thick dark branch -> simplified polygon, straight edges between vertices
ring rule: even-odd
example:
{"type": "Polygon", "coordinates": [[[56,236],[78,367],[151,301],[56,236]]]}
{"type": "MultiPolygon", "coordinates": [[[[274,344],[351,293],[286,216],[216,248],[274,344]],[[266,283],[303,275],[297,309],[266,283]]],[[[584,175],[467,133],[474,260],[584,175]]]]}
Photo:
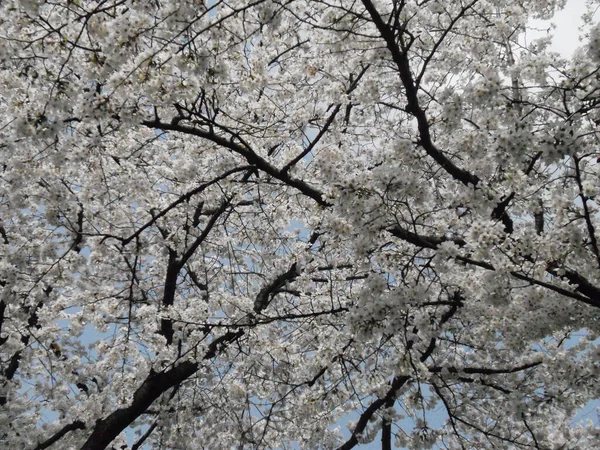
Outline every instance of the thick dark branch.
{"type": "MultiPolygon", "coordinates": [[[[97,421],[91,434],[80,450],[103,450],[126,428],[149,408],[152,403],[168,390],[180,384],[195,374],[200,366],[197,362],[186,361],[164,372],[157,373],[152,371],[133,395],[133,400],[130,406],[116,410],[105,418],[97,421]]],[[[254,311],[258,313],[268,306],[270,295],[299,275],[295,262],[286,273],[281,275],[260,291],[256,298],[254,311]]],[[[244,330],[240,329],[227,332],[210,343],[202,359],[207,360],[214,358],[230,344],[236,341],[245,334],[244,330]]]]}
{"type": "MultiPolygon", "coordinates": [[[[345,281],[350,281],[364,279],[368,278],[369,275],[365,273],[366,274],[351,275],[344,278],[345,281]]],[[[316,283],[328,283],[332,280],[325,278],[324,278],[315,277],[310,280],[316,283]]]]}
{"type": "MultiPolygon", "coordinates": [[[[514,230],[514,226],[512,220],[506,211],[510,203],[515,198],[515,192],[511,192],[508,196],[496,205],[492,213],[492,218],[496,220],[501,220],[505,227],[505,232],[511,234],[514,230]]],[[[543,152],[539,152],[533,156],[528,166],[524,171],[524,175],[529,175],[533,169],[537,161],[541,156],[543,152]]],[[[536,222],[536,229],[539,235],[543,230],[543,211],[541,215],[542,220],[540,228],[539,216],[538,214],[534,214],[536,222]]]]}
{"type": "MultiPolygon", "coordinates": [[[[216,222],[229,205],[229,201],[223,201],[220,207],[211,217],[202,232],[178,261],[177,255],[174,250],[169,249],[169,260],[167,268],[163,298],[163,306],[167,307],[174,304],[178,276],[181,270],[197,249],[208,236],[210,232],[213,228],[216,222]]],[[[168,318],[161,318],[161,333],[166,339],[168,345],[172,344],[174,332],[172,320],[168,318]]]]}
{"type": "Polygon", "coordinates": [[[351,437],[341,446],[336,449],[339,450],[349,450],[355,447],[359,442],[359,436],[363,433],[372,417],[379,409],[391,401],[395,400],[396,393],[410,380],[410,376],[396,376],[393,380],[390,388],[384,397],[373,401],[365,411],[361,415],[354,429],[351,437]]]}
{"type": "MultiPolygon", "coordinates": [[[[196,214],[194,219],[193,226],[196,227],[199,225],[199,216],[206,216],[213,215],[219,208],[205,208],[207,209],[202,209],[197,213],[197,220],[196,218],[196,214]],[[195,221],[198,220],[198,222],[195,221]]],[[[233,208],[241,206],[248,206],[256,204],[262,204],[259,198],[255,200],[243,200],[233,203],[229,203],[233,208]]]]}
{"type": "Polygon", "coordinates": [[[283,167],[281,171],[283,173],[288,173],[290,169],[311,152],[318,143],[322,138],[328,131],[335,118],[341,109],[341,103],[335,106],[333,111],[327,119],[325,123],[321,128],[319,132],[306,148],[283,167]]]}
{"type": "MultiPolygon", "coordinates": [[[[538,280],[522,273],[515,271],[510,271],[510,275],[516,278],[548,289],[570,298],[572,298],[595,307],[600,308],[600,289],[593,285],[586,279],[574,271],[566,271],[563,276],[572,283],[577,285],[576,293],[568,290],[544,281],[538,280]],[[578,295],[579,292],[584,295],[578,295]]],[[[467,244],[465,241],[459,238],[449,238],[437,236],[420,235],[403,229],[398,226],[387,229],[388,232],[401,239],[418,247],[427,248],[435,250],[444,242],[450,241],[461,247],[467,244]]],[[[492,264],[482,261],[478,261],[465,256],[458,255],[456,259],[462,262],[489,270],[496,270],[492,264]]],[[[554,276],[557,276],[556,266],[551,268],[547,268],[547,272],[554,276]]]]}
{"type": "MultiPolygon", "coordinates": [[[[341,446],[336,450],[349,450],[355,447],[358,443],[358,437],[363,433],[372,417],[378,410],[384,406],[394,405],[397,393],[411,378],[410,376],[397,376],[392,380],[390,388],[384,397],[373,401],[361,415],[352,433],[352,436],[341,446]]],[[[460,292],[455,292],[454,297],[455,303],[443,314],[440,320],[440,328],[456,313],[460,304],[462,304],[462,298],[460,292]]],[[[422,362],[426,361],[432,354],[436,346],[436,341],[434,337],[425,352],[421,355],[420,360],[422,362]]],[[[407,348],[409,351],[413,344],[410,341],[407,348]]]]}
{"type": "Polygon", "coordinates": [[[489,382],[481,378],[477,379],[471,378],[464,376],[458,376],[457,380],[464,383],[474,383],[482,385],[503,393],[504,394],[510,394],[513,392],[509,389],[507,389],[494,383],[489,382]]]}
{"type": "Polygon", "coordinates": [[[254,312],[259,313],[265,309],[269,304],[273,295],[288,283],[294,280],[300,273],[295,262],[291,267],[285,273],[281,274],[266,286],[261,289],[256,298],[254,304],[254,312]]]}
{"type": "MultiPolygon", "coordinates": [[[[382,423],[381,450],[392,450],[392,422],[387,418],[383,418],[382,423]]],[[[394,406],[395,398],[390,398],[385,405],[386,408],[390,408],[394,406]]]]}
{"type": "Polygon", "coordinates": [[[0,227],[0,236],[2,237],[4,245],[8,245],[9,243],[8,237],[5,229],[1,224],[0,227]]]}
{"type": "MultiPolygon", "coordinates": [[[[430,124],[425,112],[418,102],[418,83],[423,75],[422,72],[418,77],[418,82],[414,80],[411,70],[407,52],[399,47],[394,31],[384,22],[371,0],[362,0],[364,5],[367,10],[391,54],[392,58],[396,65],[400,78],[405,89],[405,95],[407,100],[406,111],[416,117],[420,138],[419,143],[430,157],[434,159],[442,168],[456,180],[466,185],[477,186],[480,181],[479,177],[457,166],[438,149],[431,138],[430,124]]],[[[506,211],[507,202],[503,207],[498,207],[494,210],[496,214],[495,219],[501,220],[507,233],[512,233],[513,229],[512,221],[506,211]]],[[[479,0],[474,0],[464,8],[458,17],[460,17],[479,0]]]]}
{"type": "Polygon", "coordinates": [[[449,418],[450,423],[454,431],[455,435],[459,438],[459,442],[463,450],[464,450],[464,446],[460,440],[462,437],[457,429],[456,425],[450,404],[441,391],[441,390],[435,383],[431,383],[431,385],[438,396],[441,399],[449,418]]]}
{"type": "Polygon", "coordinates": [[[136,419],[159,397],[166,391],[187,379],[197,371],[199,367],[197,363],[185,362],[170,370],[160,373],[151,373],[133,395],[133,400],[130,406],[118,409],[105,418],[97,421],[91,434],[88,439],[81,448],[81,450],[104,450],[110,443],[114,439],[128,426],[136,419]]]}
{"type": "MultiPolygon", "coordinates": [[[[553,291],[565,296],[582,302],[595,307],[600,307],[600,296],[590,298],[576,293],[544,281],[538,280],[522,273],[511,270],[510,274],[516,278],[545,288],[553,291]]],[[[470,258],[461,256],[457,256],[457,260],[489,270],[496,270],[494,266],[488,263],[474,260],[470,258]]],[[[551,270],[547,269],[547,272],[553,275],[555,274],[551,270]]],[[[579,288],[575,290],[582,292],[579,288]]]]}
{"type": "MultiPolygon", "coordinates": [[[[12,380],[17,372],[21,358],[22,358],[21,351],[16,351],[11,357],[8,365],[4,372],[4,376],[6,380],[12,380]]],[[[22,340],[23,344],[27,345],[29,341],[29,337],[25,335],[22,340]]],[[[5,404],[6,398],[2,396],[0,399],[0,405],[5,404]]]]}
{"type": "MultiPolygon", "coordinates": [[[[306,385],[311,387],[326,373],[330,366],[331,365],[327,365],[322,367],[313,378],[298,385],[299,386],[306,385]]],[[[334,357],[331,361],[331,363],[338,361],[343,353],[354,343],[354,339],[350,339],[349,341],[340,352],[339,354],[334,357]]]]}
{"type": "MultiPolygon", "coordinates": [[[[594,302],[594,306],[600,307],[600,289],[589,282],[589,280],[578,273],[574,271],[570,270],[566,270],[563,276],[572,284],[577,285],[576,291],[577,291],[593,300],[594,302]]],[[[549,270],[550,273],[557,274],[553,271],[549,270]]]]}
{"type": "Polygon", "coordinates": [[[521,414],[524,424],[531,435],[536,449],[540,450],[542,448],[540,447],[535,434],[528,423],[526,419],[525,413],[523,413],[521,414]]]}
{"type": "Polygon", "coordinates": [[[33,450],[42,450],[47,448],[51,446],[58,441],[68,433],[72,431],[77,430],[85,429],[85,423],[81,421],[75,421],[66,425],[60,430],[51,437],[42,443],[38,444],[33,450]]]}
{"type": "MultiPolygon", "coordinates": [[[[14,378],[19,367],[22,356],[22,350],[17,350],[10,358],[8,365],[4,371],[4,378],[9,381],[14,378]]],[[[44,303],[39,301],[37,304],[27,309],[29,316],[27,323],[27,331],[33,328],[39,328],[38,317],[38,310],[43,307],[44,303]]],[[[22,334],[21,338],[21,342],[25,348],[29,344],[30,338],[30,334],[22,334]]],[[[0,395],[0,406],[7,404],[7,399],[6,395],[0,395]]],[[[43,291],[47,296],[51,294],[52,288],[49,287],[43,291]]]]}
{"type": "Polygon", "coordinates": [[[416,246],[425,248],[436,249],[444,242],[452,242],[461,247],[467,244],[462,238],[452,238],[420,235],[404,229],[397,225],[388,229],[391,234],[399,238],[416,246]]]}
{"type": "Polygon", "coordinates": [[[303,384],[305,384],[310,387],[311,387],[324,375],[328,368],[328,366],[321,368],[313,378],[308,381],[303,384]]]}
{"type": "Polygon", "coordinates": [[[303,181],[292,177],[287,173],[279,170],[249,148],[233,141],[233,136],[230,140],[213,132],[207,131],[197,128],[183,125],[176,123],[170,123],[162,122],[158,119],[153,121],[146,121],[142,124],[153,129],[159,129],[167,131],[174,131],[202,138],[210,141],[224,148],[226,148],[244,157],[248,163],[256,167],[271,176],[294,188],[323,206],[329,206],[328,202],[324,200],[322,193],[313,187],[303,181]]]}
{"type": "Polygon", "coordinates": [[[514,227],[513,222],[509,215],[507,214],[506,210],[508,206],[516,194],[513,192],[504,199],[497,204],[492,212],[492,219],[499,220],[503,223],[505,232],[510,234],[514,231],[514,227]]]}
{"type": "Polygon", "coordinates": [[[460,422],[469,427],[474,429],[480,433],[488,438],[492,437],[501,440],[499,441],[510,443],[512,448],[516,448],[517,446],[526,448],[531,446],[527,443],[523,443],[511,438],[503,436],[497,433],[493,432],[495,426],[492,426],[488,429],[484,429],[457,416],[454,416],[454,419],[458,422],[460,422]]]}
{"type": "Polygon", "coordinates": [[[7,342],[8,338],[8,336],[2,337],[2,331],[5,317],[6,303],[2,300],[0,300],[0,346],[7,342]]]}
{"type": "MultiPolygon", "coordinates": [[[[588,291],[595,296],[590,298],[584,296],[544,281],[538,280],[519,272],[511,271],[510,274],[516,278],[548,289],[570,298],[575,299],[592,306],[600,307],[600,296],[594,294],[594,290],[588,291]]],[[[496,270],[494,266],[488,263],[471,259],[471,258],[461,256],[457,256],[456,259],[465,263],[469,264],[489,270],[496,270]]],[[[578,278],[573,278],[573,283],[578,284],[574,280],[579,278],[578,274],[572,273],[578,278]]],[[[549,274],[556,275],[550,269],[546,269],[549,274]]],[[[576,290],[583,293],[579,286],[576,290]]]]}
{"type": "MultiPolygon", "coordinates": [[[[169,249],[169,257],[167,267],[162,303],[163,307],[167,308],[174,304],[174,300],[177,286],[177,280],[179,272],[179,265],[177,259],[177,254],[175,250],[169,249]]],[[[172,344],[173,334],[174,334],[172,320],[167,318],[161,318],[161,327],[160,334],[164,336],[168,345],[172,344]]]]}
{"type": "Polygon", "coordinates": [[[581,173],[579,165],[579,161],[575,156],[574,160],[575,170],[575,176],[577,183],[580,197],[582,201],[582,205],[584,210],[584,216],[588,232],[590,239],[591,246],[597,262],[599,269],[600,267],[600,253],[595,233],[595,228],[591,220],[591,216],[587,202],[588,202],[588,198],[585,194],[583,186],[581,179],[581,173]]]}
{"type": "MultiPolygon", "coordinates": [[[[551,290],[563,295],[580,301],[594,307],[600,308],[600,296],[597,288],[593,287],[589,291],[579,283],[574,281],[573,282],[579,286],[575,289],[585,295],[578,295],[577,293],[570,291],[540,280],[535,279],[518,272],[513,271],[509,273],[514,277],[551,290]],[[590,297],[586,297],[589,293],[590,297]]],[[[576,276],[578,277],[573,279],[581,280],[579,275],[576,276]]],[[[566,279],[569,279],[568,275],[566,279]]]]}
{"type": "Polygon", "coordinates": [[[208,291],[208,285],[205,283],[201,282],[197,274],[193,271],[192,271],[190,267],[186,267],[186,270],[191,280],[196,287],[202,291],[208,291]]]}
{"type": "Polygon", "coordinates": [[[434,366],[429,368],[429,371],[433,373],[439,373],[446,369],[450,373],[457,374],[461,373],[470,374],[495,375],[496,374],[509,374],[518,372],[526,370],[537,366],[543,363],[539,362],[534,362],[515,367],[498,369],[475,367],[465,367],[463,368],[434,366]]]}
{"type": "Polygon", "coordinates": [[[197,205],[195,210],[194,213],[192,221],[192,225],[195,229],[200,223],[200,217],[203,213],[204,202],[202,199],[197,205]]]}
{"type": "Polygon", "coordinates": [[[538,202],[539,207],[538,208],[534,213],[534,221],[536,232],[536,234],[541,235],[544,231],[544,215],[543,202],[540,198],[538,202]]]}
{"type": "Polygon", "coordinates": [[[80,252],[82,249],[81,245],[83,242],[83,232],[84,210],[83,205],[79,202],[79,209],[77,217],[77,229],[73,231],[75,232],[75,237],[73,242],[72,247],[75,251],[80,252]]]}
{"type": "Polygon", "coordinates": [[[418,88],[413,79],[407,54],[399,48],[393,30],[388,27],[381,17],[371,0],[362,0],[363,3],[371,18],[385,42],[398,69],[399,75],[403,84],[407,101],[406,111],[413,115],[416,118],[420,137],[420,143],[429,156],[433,158],[442,168],[454,178],[464,184],[476,186],[480,181],[478,177],[458,167],[451,161],[436,147],[431,138],[430,127],[425,111],[421,107],[418,100],[418,88]]]}
{"type": "MultiPolygon", "coordinates": [[[[168,390],[181,383],[196,373],[200,367],[198,363],[186,361],[165,372],[157,373],[152,371],[133,395],[133,400],[130,406],[116,410],[105,418],[97,421],[91,434],[88,439],[81,448],[81,450],[104,450],[119,434],[148,409],[152,403],[168,390]]],[[[212,359],[229,344],[239,338],[244,334],[243,330],[229,332],[212,341],[204,356],[204,360],[212,359]]]]}
{"type": "Polygon", "coordinates": [[[343,307],[339,308],[335,308],[330,310],[309,312],[310,313],[296,314],[286,314],[272,317],[268,316],[262,316],[258,319],[256,319],[255,323],[256,325],[265,324],[271,323],[277,321],[284,321],[297,320],[309,318],[313,318],[325,315],[334,315],[346,312],[348,312],[348,308],[343,307]]]}

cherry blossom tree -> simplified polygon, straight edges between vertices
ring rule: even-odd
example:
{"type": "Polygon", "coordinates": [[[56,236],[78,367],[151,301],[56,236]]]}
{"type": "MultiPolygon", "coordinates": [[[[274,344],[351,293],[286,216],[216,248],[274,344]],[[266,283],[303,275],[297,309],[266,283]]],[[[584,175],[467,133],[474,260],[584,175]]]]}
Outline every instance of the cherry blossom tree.
{"type": "Polygon", "coordinates": [[[572,421],[583,406],[600,396],[600,262],[599,225],[600,26],[593,21],[598,1],[590,1],[582,46],[569,61],[549,51],[549,39],[526,40],[531,18],[549,18],[565,4],[559,0],[4,0],[0,8],[0,446],[7,449],[266,449],[303,448],[352,449],[375,440],[382,449],[476,448],[600,449],[598,424],[572,421]]]}

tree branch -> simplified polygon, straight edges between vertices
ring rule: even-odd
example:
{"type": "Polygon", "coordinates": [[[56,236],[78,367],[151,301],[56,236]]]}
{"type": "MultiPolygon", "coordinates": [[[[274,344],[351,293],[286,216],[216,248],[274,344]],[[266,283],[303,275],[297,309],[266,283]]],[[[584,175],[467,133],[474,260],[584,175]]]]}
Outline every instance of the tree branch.
{"type": "Polygon", "coordinates": [[[537,366],[543,363],[541,362],[534,362],[511,368],[495,369],[490,368],[470,367],[459,368],[453,367],[446,367],[434,366],[429,368],[429,371],[433,373],[439,373],[445,370],[451,373],[455,374],[459,373],[472,374],[493,375],[498,374],[509,374],[518,372],[526,370],[537,366]]]}
{"type": "MultiPolygon", "coordinates": [[[[515,271],[509,271],[510,275],[516,278],[545,288],[595,307],[600,308],[600,288],[595,287],[586,279],[574,271],[566,271],[564,276],[572,283],[577,285],[576,291],[580,292],[583,296],[576,293],[544,281],[539,280],[519,272],[515,271]]],[[[421,235],[407,231],[398,226],[395,226],[386,230],[401,239],[418,247],[426,248],[437,250],[440,244],[450,241],[460,246],[466,245],[465,241],[459,238],[452,239],[438,236],[421,235]]],[[[474,260],[466,256],[458,255],[456,259],[465,263],[489,270],[496,271],[495,267],[491,264],[483,261],[474,260]]],[[[558,277],[556,267],[546,269],[548,273],[558,277]]]]}
{"type": "Polygon", "coordinates": [[[153,129],[159,129],[167,131],[174,131],[190,135],[197,136],[215,143],[220,146],[228,149],[244,157],[248,163],[256,167],[271,176],[294,188],[323,206],[329,206],[330,204],[324,200],[322,193],[305,182],[292,177],[287,173],[276,168],[263,158],[246,146],[234,142],[233,138],[227,139],[214,133],[197,128],[183,125],[163,122],[157,119],[156,120],[143,122],[143,125],[153,129]]]}
{"type": "Polygon", "coordinates": [[[75,430],[80,430],[86,428],[85,423],[81,421],[75,421],[71,423],[66,425],[57,432],[51,437],[34,448],[34,450],[43,450],[51,446],[58,441],[68,433],[75,430]]]}
{"type": "Polygon", "coordinates": [[[443,154],[435,145],[432,141],[428,119],[418,100],[418,89],[413,79],[407,54],[399,48],[392,30],[385,23],[371,0],[361,0],[367,10],[391,54],[392,58],[396,65],[400,77],[405,89],[405,93],[407,101],[406,111],[410,113],[416,118],[420,137],[420,144],[425,150],[427,154],[431,157],[448,173],[454,178],[464,184],[476,186],[480,180],[478,177],[458,167],[443,154]]]}
{"type": "MultiPolygon", "coordinates": [[[[395,376],[390,384],[390,388],[384,397],[373,401],[361,415],[352,433],[352,436],[341,446],[336,450],[349,450],[355,447],[359,442],[358,438],[363,433],[372,417],[379,409],[385,405],[389,407],[395,403],[397,393],[412,377],[404,376],[395,376]]],[[[457,311],[460,303],[458,302],[452,305],[442,316],[439,323],[440,329],[457,311]]],[[[432,341],[426,351],[421,355],[420,360],[422,362],[426,361],[432,354],[435,349],[436,340],[432,337],[432,341]]],[[[414,344],[410,340],[407,346],[407,350],[411,349],[414,344]]],[[[459,292],[455,293],[455,300],[462,299],[459,292]]]]}

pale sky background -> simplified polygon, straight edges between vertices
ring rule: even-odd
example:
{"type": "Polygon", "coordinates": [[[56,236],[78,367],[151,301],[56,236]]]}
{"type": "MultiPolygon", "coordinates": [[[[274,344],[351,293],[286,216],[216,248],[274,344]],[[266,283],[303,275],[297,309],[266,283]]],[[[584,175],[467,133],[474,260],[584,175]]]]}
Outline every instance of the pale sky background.
{"type": "MultiPolygon", "coordinates": [[[[579,29],[583,24],[581,17],[586,11],[586,0],[569,0],[565,8],[554,16],[551,21],[531,20],[531,26],[540,30],[535,32],[528,31],[526,37],[529,42],[533,39],[546,36],[546,31],[553,23],[557,28],[549,32],[554,35],[551,49],[566,57],[570,56],[575,49],[580,45],[579,39],[581,34],[579,29]]],[[[597,12],[596,18],[599,16],[597,12]]]]}

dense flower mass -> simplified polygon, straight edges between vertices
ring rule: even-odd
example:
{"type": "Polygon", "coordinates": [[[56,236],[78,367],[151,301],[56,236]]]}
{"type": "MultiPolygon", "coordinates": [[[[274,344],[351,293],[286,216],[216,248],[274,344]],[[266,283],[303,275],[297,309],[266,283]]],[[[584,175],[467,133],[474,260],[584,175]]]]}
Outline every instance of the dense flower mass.
{"type": "Polygon", "coordinates": [[[582,44],[570,61],[550,52],[547,39],[523,40],[531,18],[549,18],[566,3],[558,0],[147,0],[4,0],[0,8],[0,449],[253,449],[296,448],[350,449],[378,439],[382,449],[478,448],[600,449],[598,422],[577,420],[579,410],[600,397],[600,260],[598,195],[600,170],[600,27],[593,17],[599,1],[589,0],[582,44]]]}

